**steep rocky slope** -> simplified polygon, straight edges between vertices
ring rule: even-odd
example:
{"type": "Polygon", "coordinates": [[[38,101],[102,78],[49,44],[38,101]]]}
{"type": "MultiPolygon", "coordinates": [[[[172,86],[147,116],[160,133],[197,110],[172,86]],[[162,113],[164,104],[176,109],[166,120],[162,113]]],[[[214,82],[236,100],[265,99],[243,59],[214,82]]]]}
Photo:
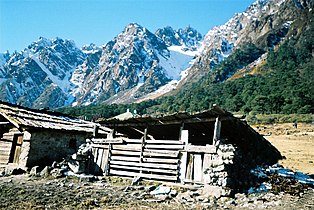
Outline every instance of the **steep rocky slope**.
{"type": "MultiPolygon", "coordinates": [[[[113,103],[131,102],[135,99],[156,90],[171,80],[180,80],[181,72],[187,68],[200,44],[201,35],[195,30],[190,27],[176,31],[180,36],[177,43],[167,43],[147,29],[135,23],[131,23],[116,37],[105,45],[98,47],[93,44],[83,46],[82,49],[77,48],[73,41],[58,39],[50,40],[41,38],[19,53],[15,51],[12,55],[5,53],[0,55],[0,100],[36,108],[50,107],[51,108],[69,105],[83,105],[102,102],[113,103]]],[[[163,38],[168,39],[165,34],[163,38]]]]}
{"type": "MultiPolygon", "coordinates": [[[[196,59],[188,77],[183,81],[181,85],[192,81],[196,81],[205,74],[214,70],[214,68],[236,50],[248,44],[252,44],[266,52],[284,40],[289,31],[291,25],[307,7],[308,10],[310,6],[309,1],[297,0],[258,0],[248,7],[246,11],[236,14],[228,21],[223,25],[215,27],[208,32],[204,37],[203,46],[204,49],[196,59]]],[[[233,75],[236,72],[226,72],[227,76],[217,81],[223,81],[233,75]]]]}

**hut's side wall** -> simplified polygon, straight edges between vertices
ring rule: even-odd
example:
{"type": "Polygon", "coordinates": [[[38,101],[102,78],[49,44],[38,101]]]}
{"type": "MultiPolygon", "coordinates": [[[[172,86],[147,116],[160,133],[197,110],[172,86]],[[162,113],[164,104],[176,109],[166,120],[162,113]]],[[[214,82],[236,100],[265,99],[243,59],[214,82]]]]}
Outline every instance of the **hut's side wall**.
{"type": "Polygon", "coordinates": [[[35,131],[29,131],[30,135],[31,134],[29,142],[30,144],[28,149],[26,144],[24,148],[25,153],[24,151],[22,159],[25,160],[25,166],[29,167],[37,165],[48,165],[55,161],[59,161],[66,157],[67,155],[71,155],[75,153],[80,145],[83,144],[88,136],[86,133],[72,132],[67,131],[51,130],[33,130],[35,131]],[[29,151],[26,158],[27,149],[29,151]]]}
{"type": "Polygon", "coordinates": [[[13,129],[11,129],[11,130],[3,134],[0,140],[0,165],[5,165],[9,163],[10,153],[14,136],[14,133],[17,132],[13,129]]]}

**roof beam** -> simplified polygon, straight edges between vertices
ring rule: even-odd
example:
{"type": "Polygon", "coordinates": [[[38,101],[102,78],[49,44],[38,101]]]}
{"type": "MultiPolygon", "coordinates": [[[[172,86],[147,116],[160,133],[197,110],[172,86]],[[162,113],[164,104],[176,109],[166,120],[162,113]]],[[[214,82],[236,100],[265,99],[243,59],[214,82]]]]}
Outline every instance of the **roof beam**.
{"type": "MultiPolygon", "coordinates": [[[[133,121],[129,121],[127,120],[125,121],[105,122],[104,121],[102,125],[110,127],[114,126],[113,125],[118,127],[137,126],[142,126],[144,127],[154,125],[152,126],[161,125],[172,125],[176,124],[180,125],[183,123],[199,123],[214,122],[216,121],[216,117],[209,118],[205,118],[193,117],[194,118],[187,119],[183,119],[165,120],[163,121],[158,119],[158,120],[151,121],[145,122],[144,121],[140,122],[141,121],[136,122],[136,118],[135,117],[133,121]]],[[[225,117],[218,118],[220,119],[220,121],[231,120],[235,118],[227,116],[225,117]]]]}

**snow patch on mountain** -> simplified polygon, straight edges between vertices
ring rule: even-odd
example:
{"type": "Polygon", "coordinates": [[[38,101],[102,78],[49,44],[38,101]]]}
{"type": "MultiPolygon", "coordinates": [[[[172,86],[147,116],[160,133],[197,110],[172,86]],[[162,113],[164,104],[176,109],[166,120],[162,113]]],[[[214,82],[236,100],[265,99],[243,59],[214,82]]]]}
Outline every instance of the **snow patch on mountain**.
{"type": "MultiPolygon", "coordinates": [[[[158,55],[160,67],[161,65],[165,71],[165,72],[168,77],[169,78],[173,80],[180,80],[181,76],[180,77],[181,72],[185,70],[191,65],[190,63],[193,58],[194,57],[190,55],[186,52],[182,53],[182,49],[181,51],[177,46],[173,46],[168,48],[170,52],[170,54],[169,58],[158,55]]],[[[190,54],[191,54],[195,52],[190,52],[190,54]]]]}
{"type": "Polygon", "coordinates": [[[56,85],[65,93],[66,93],[70,90],[71,86],[70,77],[71,72],[66,72],[66,76],[62,79],[61,79],[57,76],[53,75],[49,69],[47,69],[45,65],[39,61],[38,57],[35,55],[36,56],[32,56],[32,58],[39,66],[48,76],[51,81],[56,85]]]}

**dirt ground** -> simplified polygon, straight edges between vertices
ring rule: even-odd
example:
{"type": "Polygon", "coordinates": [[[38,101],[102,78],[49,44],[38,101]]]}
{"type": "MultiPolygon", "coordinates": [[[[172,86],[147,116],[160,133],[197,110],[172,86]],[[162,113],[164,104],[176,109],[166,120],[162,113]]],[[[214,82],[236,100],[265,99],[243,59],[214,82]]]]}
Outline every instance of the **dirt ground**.
{"type": "Polygon", "coordinates": [[[279,163],[283,165],[286,168],[288,168],[294,171],[299,171],[310,174],[314,174],[314,125],[308,124],[299,123],[295,129],[292,123],[287,123],[285,124],[265,125],[253,126],[259,133],[265,135],[264,137],[272,143],[281,153],[286,159],[280,161],[279,163]]]}

